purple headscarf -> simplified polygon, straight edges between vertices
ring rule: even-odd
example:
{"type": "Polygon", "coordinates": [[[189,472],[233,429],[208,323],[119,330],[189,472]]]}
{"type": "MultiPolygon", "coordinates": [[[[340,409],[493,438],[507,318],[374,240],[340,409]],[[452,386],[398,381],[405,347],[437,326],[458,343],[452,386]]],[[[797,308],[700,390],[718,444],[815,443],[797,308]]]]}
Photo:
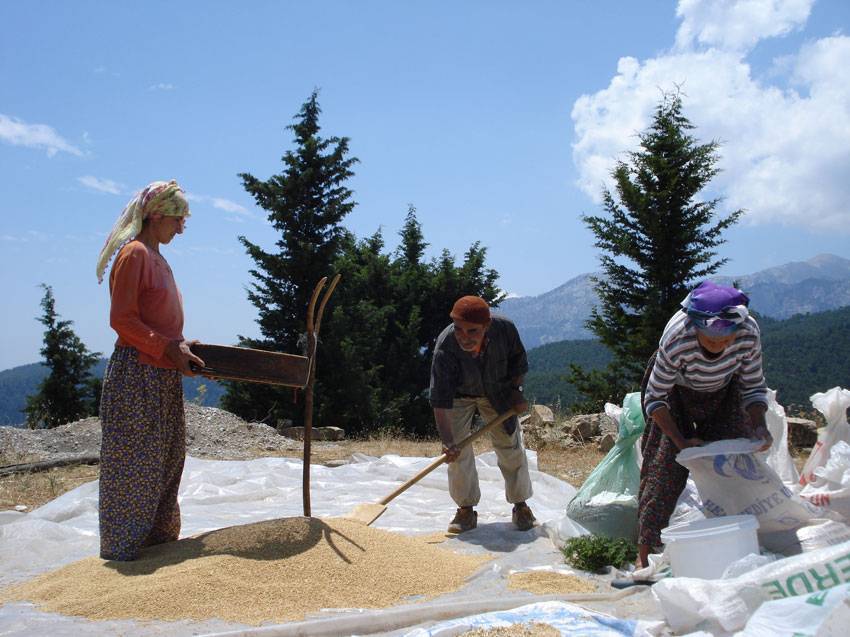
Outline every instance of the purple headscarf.
{"type": "Polygon", "coordinates": [[[738,329],[749,316],[748,307],[749,297],[735,287],[718,285],[708,281],[704,281],[691,292],[682,303],[682,307],[694,323],[699,331],[707,336],[719,338],[729,335],[738,329]]]}

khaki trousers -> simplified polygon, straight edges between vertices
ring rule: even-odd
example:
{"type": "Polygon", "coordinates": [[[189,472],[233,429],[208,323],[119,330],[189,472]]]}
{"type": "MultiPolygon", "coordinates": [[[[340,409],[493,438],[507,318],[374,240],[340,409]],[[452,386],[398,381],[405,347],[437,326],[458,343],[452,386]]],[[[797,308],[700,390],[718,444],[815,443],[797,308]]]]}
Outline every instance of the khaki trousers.
{"type": "MultiPolygon", "coordinates": [[[[510,503],[523,502],[532,496],[532,490],[528,467],[528,463],[522,440],[521,428],[518,424],[512,436],[508,435],[502,425],[493,428],[488,434],[496,453],[498,466],[505,481],[506,500],[510,503]]],[[[481,496],[473,446],[469,445],[462,449],[459,458],[448,465],[449,494],[458,506],[477,506],[481,496]]],[[[451,412],[451,427],[455,444],[471,434],[471,426],[476,410],[480,413],[485,422],[489,422],[499,416],[485,396],[474,398],[455,398],[451,412]]]]}

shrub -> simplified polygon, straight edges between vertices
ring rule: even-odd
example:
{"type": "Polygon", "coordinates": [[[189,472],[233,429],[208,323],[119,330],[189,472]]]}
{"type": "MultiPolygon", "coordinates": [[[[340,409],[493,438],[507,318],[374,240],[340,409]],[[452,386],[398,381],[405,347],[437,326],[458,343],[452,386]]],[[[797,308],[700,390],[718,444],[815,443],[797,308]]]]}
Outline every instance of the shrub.
{"type": "Polygon", "coordinates": [[[614,538],[592,534],[567,539],[563,551],[566,563],[575,568],[590,572],[601,572],[608,566],[620,568],[636,560],[638,554],[636,544],[625,538],[614,538]]]}

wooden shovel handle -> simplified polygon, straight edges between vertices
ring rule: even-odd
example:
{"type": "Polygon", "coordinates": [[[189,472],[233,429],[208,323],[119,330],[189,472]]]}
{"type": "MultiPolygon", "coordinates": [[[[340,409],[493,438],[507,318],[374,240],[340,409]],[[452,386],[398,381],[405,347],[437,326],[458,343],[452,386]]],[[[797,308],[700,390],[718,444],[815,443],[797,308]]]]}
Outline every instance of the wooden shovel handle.
{"type": "MultiPolygon", "coordinates": [[[[444,453],[433,461],[424,469],[404,483],[391,493],[379,500],[378,504],[385,505],[441,465],[447,458],[447,454],[444,453]]],[[[463,448],[471,443],[486,432],[501,424],[515,413],[513,410],[508,410],[483,426],[456,444],[457,448],[463,448]]]]}

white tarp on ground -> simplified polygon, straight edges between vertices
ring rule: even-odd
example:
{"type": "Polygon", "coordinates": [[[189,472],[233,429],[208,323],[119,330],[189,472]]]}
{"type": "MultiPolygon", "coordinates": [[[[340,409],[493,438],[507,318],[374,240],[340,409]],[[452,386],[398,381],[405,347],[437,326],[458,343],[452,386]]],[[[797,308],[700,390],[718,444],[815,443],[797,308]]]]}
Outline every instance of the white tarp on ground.
{"type": "Polygon", "coordinates": [[[477,629],[490,629],[534,622],[545,623],[556,628],[564,635],[583,635],[597,637],[611,637],[634,634],[634,622],[589,614],[585,609],[578,605],[567,602],[552,601],[536,603],[505,611],[480,614],[444,622],[428,628],[422,628],[409,632],[407,637],[447,637],[477,629]]]}
{"type": "MultiPolygon", "coordinates": [[[[259,628],[216,621],[175,623],[95,622],[41,613],[28,604],[14,603],[0,607],[0,634],[57,635],[101,634],[148,635],[249,634],[253,635],[387,633],[401,635],[415,627],[427,628],[439,621],[514,608],[538,602],[588,601],[587,606],[613,610],[624,596],[635,606],[633,618],[657,610],[645,589],[577,597],[520,595],[507,592],[507,575],[513,571],[537,568],[570,572],[552,539],[582,532],[564,517],[564,509],[576,491],[572,486],[536,469],[536,454],[528,451],[535,496],[528,502],[543,526],[529,532],[519,532],[511,521],[502,478],[493,452],[477,457],[482,494],[478,528],[448,541],[445,546],[474,553],[491,552],[499,556],[473,577],[463,591],[428,603],[408,605],[382,611],[338,612],[304,622],[259,628]]],[[[234,525],[302,515],[302,462],[296,459],[268,458],[245,461],[216,461],[188,458],[181,483],[182,538],[234,525]]],[[[0,516],[0,586],[15,582],[98,553],[97,482],[90,482],[29,513],[3,512],[0,516]]],[[[324,519],[343,515],[362,502],[376,502],[428,465],[432,459],[388,456],[378,459],[357,454],[345,465],[334,468],[311,465],[311,514],[324,519]]],[[[445,464],[393,500],[373,527],[414,536],[444,530],[456,509],[448,494],[445,464]]],[[[661,629],[658,621],[628,621],[610,624],[606,634],[651,634],[661,629]]],[[[553,612],[548,606],[528,621],[545,621],[553,612]]],[[[595,611],[604,624],[606,613],[595,611]]]]}

